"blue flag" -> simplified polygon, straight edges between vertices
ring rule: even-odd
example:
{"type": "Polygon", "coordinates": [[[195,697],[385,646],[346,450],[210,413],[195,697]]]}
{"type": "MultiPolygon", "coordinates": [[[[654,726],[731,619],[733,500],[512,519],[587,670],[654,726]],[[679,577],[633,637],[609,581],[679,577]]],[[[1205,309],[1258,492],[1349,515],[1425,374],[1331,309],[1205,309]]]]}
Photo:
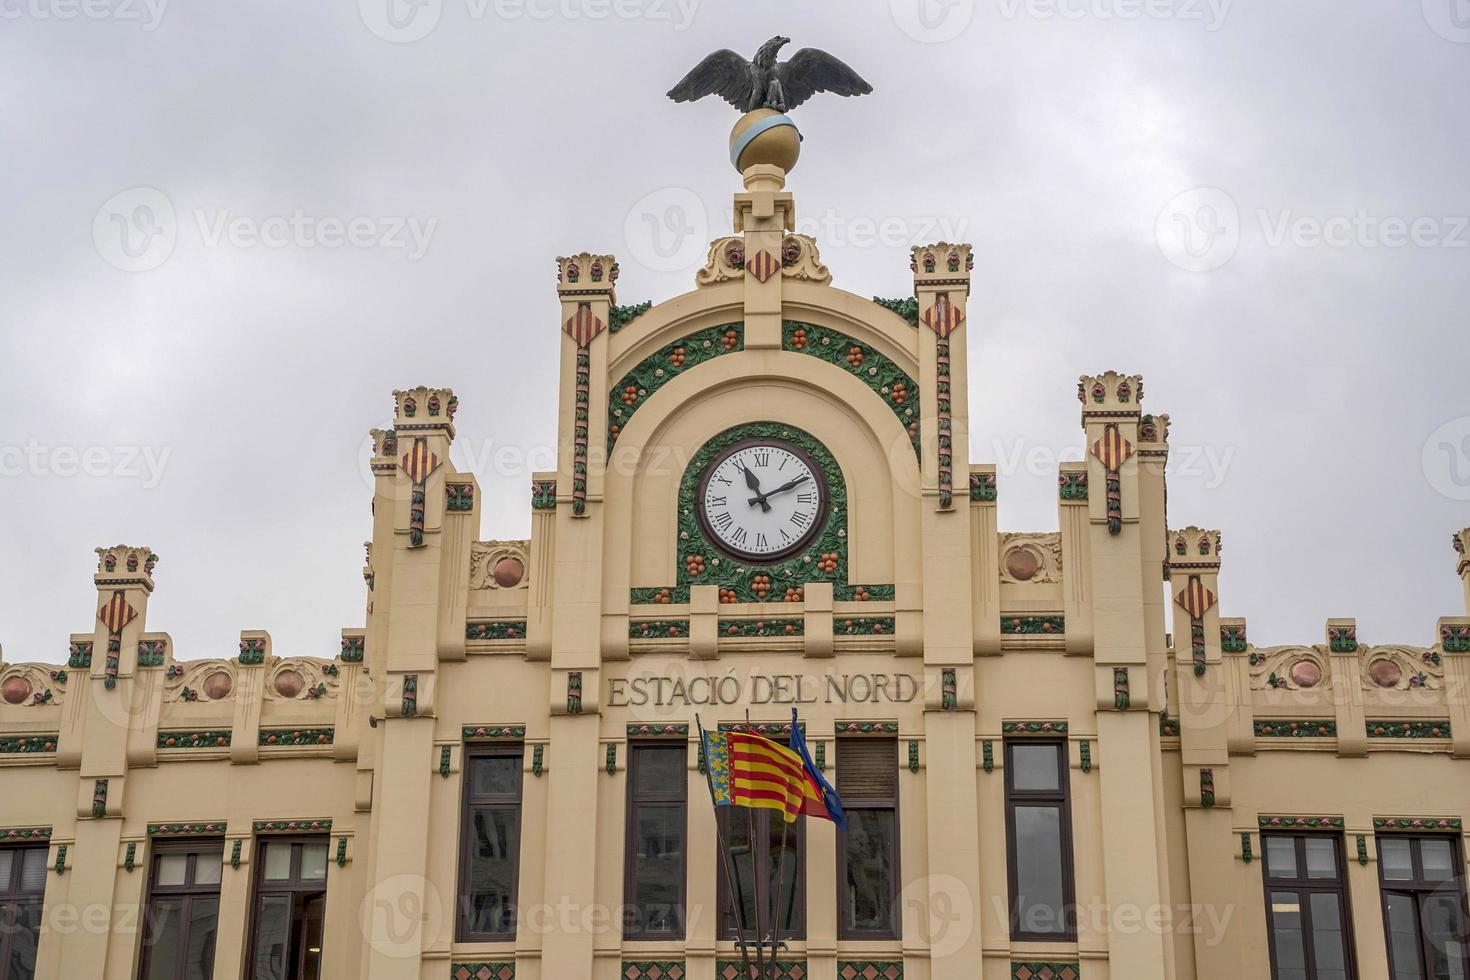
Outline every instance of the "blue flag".
{"type": "Polygon", "coordinates": [[[789,747],[800,756],[804,770],[811,782],[818,788],[822,795],[828,818],[832,820],[839,830],[847,831],[845,814],[839,794],[818,769],[812,759],[800,727],[797,716],[797,709],[793,708],[790,735],[789,747]]]}

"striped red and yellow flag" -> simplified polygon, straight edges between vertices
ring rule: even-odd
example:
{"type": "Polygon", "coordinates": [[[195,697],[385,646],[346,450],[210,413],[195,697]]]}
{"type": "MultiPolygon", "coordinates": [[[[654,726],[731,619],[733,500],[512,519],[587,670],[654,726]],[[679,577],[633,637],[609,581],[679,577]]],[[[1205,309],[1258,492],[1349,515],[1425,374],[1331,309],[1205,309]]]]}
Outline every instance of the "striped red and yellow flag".
{"type": "Polygon", "coordinates": [[[827,817],[827,809],[821,793],[809,777],[799,756],[789,748],[757,735],[745,732],[704,732],[705,751],[713,798],[716,805],[731,805],[782,811],[786,822],[792,822],[801,814],[827,817]]]}

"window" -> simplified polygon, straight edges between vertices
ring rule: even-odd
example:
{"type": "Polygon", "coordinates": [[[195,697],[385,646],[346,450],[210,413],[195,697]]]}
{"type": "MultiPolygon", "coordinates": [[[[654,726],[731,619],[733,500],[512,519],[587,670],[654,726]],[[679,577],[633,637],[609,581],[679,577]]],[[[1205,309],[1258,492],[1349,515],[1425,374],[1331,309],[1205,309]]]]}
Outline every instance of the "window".
{"type": "Polygon", "coordinates": [[[1029,740],[1005,743],[1007,857],[1010,894],[1010,930],[1014,940],[1072,940],[1076,938],[1072,848],[1068,791],[1067,743],[1029,740]]]}
{"type": "Polygon", "coordinates": [[[897,761],[897,740],[867,737],[838,739],[838,791],[846,811],[847,831],[838,835],[838,889],[839,909],[838,938],[843,939],[900,939],[897,761]]]}
{"type": "Polygon", "coordinates": [[[1330,835],[1262,834],[1265,870],[1265,892],[1270,952],[1274,980],[1351,980],[1353,975],[1348,904],[1340,839],[1330,835]]]}
{"type": "Polygon", "coordinates": [[[1384,835],[1378,837],[1380,879],[1392,980],[1468,980],[1470,969],[1467,960],[1463,872],[1457,839],[1384,835]]]}
{"type": "Polygon", "coordinates": [[[258,842],[256,849],[256,893],[250,967],[246,974],[252,980],[318,980],[321,976],[322,932],[329,843],[325,838],[270,838],[258,842]]]}
{"type": "Polygon", "coordinates": [[[461,821],[461,855],[457,932],[459,941],[490,941],[515,939],[522,782],[523,747],[495,745],[470,750],[465,768],[463,817],[461,821]]]}
{"type": "Polygon", "coordinates": [[[0,980],[30,980],[34,976],[37,946],[41,922],[43,895],[46,883],[48,847],[0,847],[0,980]]]}
{"type": "Polygon", "coordinates": [[[687,811],[687,748],[684,742],[661,741],[629,744],[627,836],[625,847],[625,901],[627,909],[624,931],[625,938],[660,939],[683,939],[687,811]]]}
{"type": "Polygon", "coordinates": [[[223,844],[215,843],[155,844],[149,874],[141,969],[139,975],[144,980],[212,980],[223,863],[223,844]]]}
{"type": "MultiPolygon", "coordinates": [[[[744,906],[745,938],[749,939],[755,924],[755,911],[759,902],[763,922],[770,922],[775,912],[773,902],[780,898],[780,935],[782,939],[804,939],[804,817],[786,826],[784,866],[782,862],[782,816],[774,811],[729,807],[719,807],[716,814],[728,841],[744,906]],[[755,833],[752,847],[750,830],[753,822],[755,833]]],[[[728,876],[722,860],[717,864],[718,904],[721,914],[721,938],[737,940],[737,922],[731,910],[728,876]]]]}

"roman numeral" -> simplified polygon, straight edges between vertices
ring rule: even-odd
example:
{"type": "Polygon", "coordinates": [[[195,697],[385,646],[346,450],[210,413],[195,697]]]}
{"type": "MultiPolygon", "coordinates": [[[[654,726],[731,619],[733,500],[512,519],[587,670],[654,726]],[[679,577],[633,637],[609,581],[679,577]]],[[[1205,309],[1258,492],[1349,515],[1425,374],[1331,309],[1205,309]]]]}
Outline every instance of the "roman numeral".
{"type": "Polygon", "coordinates": [[[756,465],[763,468],[768,466],[770,461],[770,451],[756,451],[753,455],[756,465]]]}
{"type": "Polygon", "coordinates": [[[728,512],[722,512],[709,518],[718,531],[724,531],[730,527],[733,523],[733,519],[728,512]]]}
{"type": "Polygon", "coordinates": [[[778,529],[781,536],[783,542],[789,542],[792,540],[789,534],[783,528],[778,529]]]}
{"type": "Polygon", "coordinates": [[[815,493],[811,491],[799,493],[796,498],[798,503],[815,503],[816,499],[815,493]]]}
{"type": "Polygon", "coordinates": [[[763,533],[757,533],[756,547],[760,549],[764,549],[768,547],[767,539],[763,533]]]}
{"type": "Polygon", "coordinates": [[[811,516],[803,512],[798,511],[791,515],[790,521],[800,527],[806,527],[811,521],[811,516]]]}
{"type": "Polygon", "coordinates": [[[715,476],[714,480],[728,487],[729,486],[733,485],[731,480],[727,478],[719,476],[715,476]]]}
{"type": "Polygon", "coordinates": [[[708,507],[723,507],[727,506],[727,499],[724,495],[719,497],[713,497],[708,499],[707,504],[708,507]]]}
{"type": "Polygon", "coordinates": [[[744,544],[747,538],[747,530],[739,526],[731,537],[732,541],[737,544],[744,544]]]}

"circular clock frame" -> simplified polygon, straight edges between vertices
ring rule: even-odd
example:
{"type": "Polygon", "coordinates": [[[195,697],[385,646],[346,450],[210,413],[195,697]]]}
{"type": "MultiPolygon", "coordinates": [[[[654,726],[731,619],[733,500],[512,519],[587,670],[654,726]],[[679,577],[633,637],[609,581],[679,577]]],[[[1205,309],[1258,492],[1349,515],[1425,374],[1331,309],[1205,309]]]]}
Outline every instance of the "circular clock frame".
{"type": "Polygon", "coordinates": [[[705,540],[723,556],[748,565],[775,565],[799,553],[811,545],[825,529],[829,511],[830,491],[825,472],[816,457],[790,441],[776,437],[759,437],[740,440],[724,448],[708,462],[699,476],[694,504],[697,521],[705,540]],[[756,446],[771,446],[788,452],[802,462],[812,474],[818,490],[818,508],[811,526],[790,545],[777,551],[759,555],[742,552],[728,546],[708,523],[704,502],[709,480],[721,464],[737,453],[756,446]]]}

